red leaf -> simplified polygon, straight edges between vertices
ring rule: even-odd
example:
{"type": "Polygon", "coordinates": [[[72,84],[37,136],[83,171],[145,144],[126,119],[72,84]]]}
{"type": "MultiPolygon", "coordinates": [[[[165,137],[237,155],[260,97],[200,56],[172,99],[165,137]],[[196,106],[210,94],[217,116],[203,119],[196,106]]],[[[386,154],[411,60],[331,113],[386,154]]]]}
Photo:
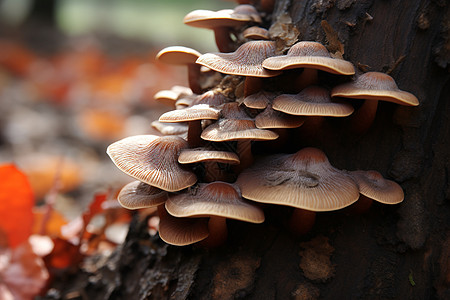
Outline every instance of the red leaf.
{"type": "Polygon", "coordinates": [[[5,164],[0,166],[0,228],[6,233],[10,247],[15,247],[28,239],[31,233],[33,218],[32,208],[34,204],[34,198],[32,190],[26,175],[20,171],[12,164],[5,164]]]}

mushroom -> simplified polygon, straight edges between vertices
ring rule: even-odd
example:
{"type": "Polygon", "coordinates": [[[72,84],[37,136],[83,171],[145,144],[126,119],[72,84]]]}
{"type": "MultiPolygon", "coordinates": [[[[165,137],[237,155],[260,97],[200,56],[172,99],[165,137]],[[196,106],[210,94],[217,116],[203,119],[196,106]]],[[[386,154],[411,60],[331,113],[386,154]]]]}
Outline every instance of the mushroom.
{"type": "Polygon", "coordinates": [[[271,155],[257,161],[251,166],[243,171],[238,177],[236,184],[240,187],[243,197],[257,202],[264,203],[290,206],[295,208],[289,223],[292,230],[298,233],[305,233],[312,227],[314,219],[314,212],[329,211],[337,210],[350,205],[359,199],[359,188],[350,175],[333,167],[321,150],[314,148],[305,148],[293,154],[271,155]],[[297,218],[298,214],[304,218],[297,218]]]}
{"type": "Polygon", "coordinates": [[[367,72],[360,76],[354,81],[337,86],[332,89],[331,94],[332,97],[341,97],[353,99],[359,99],[364,100],[364,103],[352,117],[350,121],[350,125],[353,130],[359,133],[365,132],[370,126],[375,118],[378,104],[378,101],[386,101],[408,106],[415,106],[419,105],[418,99],[412,94],[408,92],[400,90],[392,77],[384,73],[378,72],[367,72]]]}
{"type": "Polygon", "coordinates": [[[151,126],[161,133],[163,135],[176,135],[182,137],[182,138],[187,140],[188,124],[186,123],[165,123],[157,121],[152,121],[151,126]]]}
{"type": "Polygon", "coordinates": [[[269,103],[273,103],[271,102],[276,98],[277,94],[277,93],[270,92],[262,90],[250,95],[249,95],[244,98],[243,102],[246,107],[257,109],[265,109],[269,103]]]}
{"type": "Polygon", "coordinates": [[[269,130],[259,129],[255,126],[255,121],[246,114],[240,107],[237,102],[225,103],[221,111],[221,117],[214,123],[205,128],[200,137],[205,140],[217,142],[232,141],[237,141],[237,150],[241,163],[239,169],[245,168],[253,162],[253,157],[251,151],[251,141],[258,141],[273,140],[278,138],[279,135],[269,130]]]}
{"type": "Polygon", "coordinates": [[[200,146],[202,143],[200,136],[202,129],[201,120],[216,120],[219,118],[220,110],[212,107],[206,104],[199,104],[183,109],[175,110],[167,112],[160,116],[159,121],[162,122],[188,122],[188,142],[189,146],[194,147],[200,146]]]}
{"type": "Polygon", "coordinates": [[[269,57],[276,55],[276,46],[274,41],[249,41],[240,46],[236,51],[229,53],[207,53],[202,55],[197,59],[197,63],[224,74],[247,76],[244,86],[244,96],[252,94],[258,91],[262,85],[261,78],[272,77],[281,74],[281,71],[273,71],[262,68],[262,62],[269,57]]]}
{"type": "Polygon", "coordinates": [[[384,204],[398,204],[404,200],[404,193],[400,185],[393,181],[384,178],[379,172],[372,170],[366,171],[358,170],[356,171],[350,171],[349,174],[355,181],[358,184],[360,192],[360,199],[353,205],[357,205],[356,211],[363,212],[369,208],[374,200],[384,204]]]}
{"type": "Polygon", "coordinates": [[[167,199],[167,192],[158,188],[154,187],[139,181],[134,181],[129,183],[122,188],[118,195],[118,201],[120,205],[128,209],[137,209],[153,207],[164,204],[167,199]]]}
{"type": "Polygon", "coordinates": [[[318,83],[318,69],[329,73],[343,75],[353,75],[355,72],[353,64],[342,59],[332,58],[325,46],[317,42],[301,41],[292,46],[289,50],[286,55],[273,56],[264,60],[262,64],[265,69],[272,70],[286,70],[291,69],[304,68],[300,76],[296,81],[296,86],[300,90],[308,86],[313,85],[318,83]]]}
{"type": "Polygon", "coordinates": [[[209,235],[207,239],[202,242],[202,244],[212,247],[222,244],[227,239],[227,231],[226,220],[227,218],[254,223],[260,223],[264,222],[264,213],[259,207],[242,199],[239,188],[236,185],[218,181],[206,184],[200,182],[197,187],[183,193],[171,194],[166,202],[165,206],[169,214],[178,218],[195,217],[200,218],[209,217],[208,227],[209,235]]]}
{"type": "Polygon", "coordinates": [[[251,26],[243,31],[243,37],[247,39],[256,40],[268,40],[269,38],[269,33],[267,29],[257,26],[251,26]]]}
{"type": "Polygon", "coordinates": [[[155,94],[153,98],[157,101],[166,105],[169,106],[175,107],[175,103],[180,97],[192,95],[192,90],[189,88],[181,86],[174,86],[169,90],[163,90],[159,91],[155,94]]]}
{"type": "Polygon", "coordinates": [[[354,110],[352,106],[346,103],[340,103],[331,101],[330,93],[327,89],[316,86],[311,86],[304,89],[299,94],[283,94],[273,99],[272,108],[287,114],[299,116],[307,116],[304,124],[301,128],[301,132],[304,138],[305,137],[313,138],[324,124],[324,117],[330,116],[335,117],[344,117],[350,115],[354,110]]]}
{"type": "Polygon", "coordinates": [[[107,153],[118,168],[128,175],[140,181],[167,191],[172,192],[178,191],[193,185],[197,180],[196,176],[190,171],[182,168],[178,162],[178,157],[181,150],[187,147],[187,142],[181,138],[176,136],[167,136],[161,137],[153,135],[138,135],[125,138],[110,145],[107,149],[107,153]]]}
{"type": "Polygon", "coordinates": [[[259,14],[253,6],[244,4],[238,6],[233,9],[226,9],[217,11],[203,10],[194,10],[186,15],[183,20],[186,25],[195,27],[212,29],[214,32],[216,44],[220,52],[228,52],[233,51],[235,43],[231,37],[232,29],[236,27],[241,27],[251,22],[258,23],[262,23],[259,14]]]}
{"type": "Polygon", "coordinates": [[[186,65],[188,69],[188,78],[189,86],[192,91],[197,94],[201,94],[202,90],[199,83],[200,73],[200,68],[202,67],[195,63],[198,57],[202,54],[193,49],[187,47],[181,46],[171,46],[163,49],[156,54],[156,59],[160,61],[168,64],[181,65],[186,65]]]}
{"type": "Polygon", "coordinates": [[[235,176],[229,173],[227,168],[223,168],[221,164],[230,165],[235,165],[240,163],[239,158],[236,153],[222,150],[217,150],[211,147],[198,147],[200,148],[186,149],[182,150],[178,159],[178,163],[185,164],[202,163],[204,166],[204,175],[202,180],[207,182],[218,181],[235,181],[235,176]]]}

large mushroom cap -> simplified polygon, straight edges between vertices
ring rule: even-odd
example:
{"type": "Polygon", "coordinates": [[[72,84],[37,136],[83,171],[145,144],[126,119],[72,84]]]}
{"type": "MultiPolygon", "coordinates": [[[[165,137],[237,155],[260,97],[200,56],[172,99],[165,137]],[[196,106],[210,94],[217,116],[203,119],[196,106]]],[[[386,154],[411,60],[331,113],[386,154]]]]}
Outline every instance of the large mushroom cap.
{"type": "Polygon", "coordinates": [[[294,95],[288,94],[282,94],[273,100],[273,109],[292,115],[311,116],[325,116],[344,117],[350,115],[354,110],[350,104],[333,102],[332,103],[329,91],[327,89],[316,86],[312,86],[302,90],[300,93],[294,95]]]}
{"type": "Polygon", "coordinates": [[[347,206],[358,200],[359,194],[359,189],[352,177],[337,169],[332,166],[325,155],[321,150],[313,148],[304,148],[296,153],[288,155],[274,155],[258,161],[239,175],[236,184],[240,187],[243,197],[258,202],[290,206],[313,211],[333,211],[347,206]]]}
{"type": "Polygon", "coordinates": [[[182,46],[169,46],[159,51],[157,55],[156,54],[156,59],[162,62],[169,64],[181,65],[190,64],[195,64],[196,59],[201,56],[201,53],[191,48],[182,46]]]}
{"type": "Polygon", "coordinates": [[[147,208],[157,206],[164,203],[167,199],[167,192],[158,188],[149,185],[139,181],[133,181],[122,188],[118,196],[118,200],[120,204],[124,207],[128,209],[136,209],[147,208]]]}
{"type": "Polygon", "coordinates": [[[227,53],[207,53],[202,55],[197,59],[197,63],[205,66],[211,69],[224,74],[259,77],[272,77],[280,74],[282,71],[271,71],[263,68],[262,63],[265,59],[274,55],[276,50],[276,46],[274,41],[252,41],[242,44],[235,52],[227,53]]]}
{"type": "Polygon", "coordinates": [[[210,161],[215,162],[230,164],[239,164],[240,162],[239,158],[236,153],[232,152],[215,150],[206,148],[199,148],[183,149],[180,154],[179,159],[178,157],[178,162],[182,164],[186,164],[202,162],[210,161]]]}
{"type": "Polygon", "coordinates": [[[384,73],[378,72],[367,72],[357,78],[355,81],[337,86],[332,89],[331,94],[332,97],[342,97],[356,99],[379,100],[393,102],[402,105],[413,106],[417,106],[419,103],[418,99],[412,94],[408,92],[400,90],[392,77],[384,73]]]}
{"type": "Polygon", "coordinates": [[[376,201],[386,204],[396,204],[402,202],[404,198],[404,194],[402,188],[396,183],[390,180],[385,179],[379,172],[375,171],[365,171],[359,170],[349,172],[359,186],[360,193],[365,196],[376,201]]]}
{"type": "Polygon", "coordinates": [[[260,23],[261,19],[257,10],[253,6],[249,5],[240,5],[232,9],[225,9],[217,11],[205,10],[195,10],[189,13],[184,17],[183,22],[187,25],[200,28],[207,28],[211,29],[215,27],[232,27],[241,26],[249,22],[255,22],[260,23]]]}
{"type": "Polygon", "coordinates": [[[329,73],[345,75],[353,75],[355,72],[353,64],[347,61],[340,59],[332,58],[326,48],[322,44],[315,42],[303,41],[297,43],[291,47],[286,55],[274,56],[266,59],[262,64],[264,68],[272,70],[283,70],[297,68],[308,68],[321,70],[329,73]]]}
{"type": "Polygon", "coordinates": [[[189,192],[171,195],[166,203],[166,210],[172,215],[178,217],[199,217],[216,216],[244,221],[254,223],[262,223],[264,220],[264,214],[260,208],[242,199],[239,189],[236,185],[218,181],[208,184],[200,183],[194,192],[189,192]]]}
{"type": "Polygon", "coordinates": [[[197,180],[196,176],[191,172],[182,168],[177,161],[179,154],[182,149],[187,147],[187,142],[181,138],[176,136],[168,136],[160,137],[153,135],[139,135],[125,138],[110,145],[107,149],[107,153],[118,168],[125,173],[143,182],[170,192],[178,191],[194,184],[197,180]]]}

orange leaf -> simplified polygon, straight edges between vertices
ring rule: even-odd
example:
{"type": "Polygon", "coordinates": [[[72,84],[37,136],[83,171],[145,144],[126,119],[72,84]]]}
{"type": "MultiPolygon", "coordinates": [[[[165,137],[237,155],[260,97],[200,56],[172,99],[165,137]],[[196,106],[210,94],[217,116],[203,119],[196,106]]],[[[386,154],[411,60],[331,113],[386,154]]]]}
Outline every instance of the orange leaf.
{"type": "Polygon", "coordinates": [[[32,208],[34,204],[34,199],[31,187],[25,174],[20,171],[12,164],[5,164],[0,166],[0,228],[7,234],[10,247],[15,247],[28,239],[28,238],[31,233],[33,218],[32,208]]]}

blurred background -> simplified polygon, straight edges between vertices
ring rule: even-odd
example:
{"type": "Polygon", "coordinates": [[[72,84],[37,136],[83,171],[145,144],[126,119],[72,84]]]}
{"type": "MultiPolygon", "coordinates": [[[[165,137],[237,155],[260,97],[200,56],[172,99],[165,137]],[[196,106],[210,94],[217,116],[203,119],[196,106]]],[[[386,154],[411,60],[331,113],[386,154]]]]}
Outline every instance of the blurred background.
{"type": "Polygon", "coordinates": [[[116,169],[105,153],[106,147],[111,143],[126,136],[151,132],[151,122],[159,117],[162,111],[171,109],[155,102],[152,97],[158,90],[169,89],[174,85],[187,85],[187,69],[154,62],[155,53],[167,46],[180,45],[191,47],[203,53],[216,50],[212,31],[185,26],[182,19],[189,12],[195,9],[217,10],[236,6],[234,2],[203,0],[11,0],[0,0],[0,163],[13,162],[28,176],[34,192],[36,202],[41,203],[52,188],[57,188],[59,200],[56,205],[71,205],[60,209],[67,215],[77,215],[90,201],[94,192],[104,189],[118,189],[132,179],[116,169]]]}

